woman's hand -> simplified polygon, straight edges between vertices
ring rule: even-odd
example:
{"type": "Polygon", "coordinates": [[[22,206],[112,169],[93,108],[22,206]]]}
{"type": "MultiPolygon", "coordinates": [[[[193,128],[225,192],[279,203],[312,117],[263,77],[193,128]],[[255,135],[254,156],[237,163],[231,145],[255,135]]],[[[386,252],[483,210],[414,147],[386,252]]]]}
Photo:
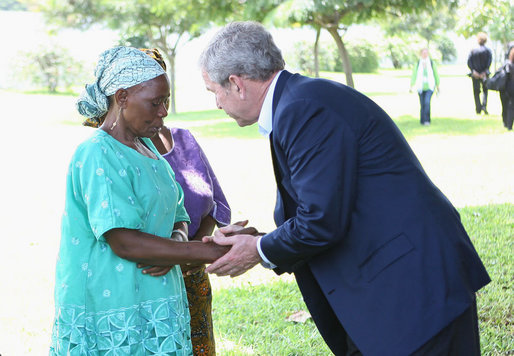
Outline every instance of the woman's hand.
{"type": "Polygon", "coordinates": [[[139,268],[143,268],[142,272],[143,274],[147,274],[151,276],[157,277],[166,275],[173,267],[174,266],[145,266],[144,264],[138,263],[137,266],[139,268]]]}
{"type": "Polygon", "coordinates": [[[187,263],[189,264],[185,264],[181,265],[181,269],[182,271],[183,277],[191,275],[196,273],[202,270],[205,265],[206,264],[201,264],[187,263]]]}
{"type": "Polygon", "coordinates": [[[223,237],[229,236],[237,234],[247,234],[254,235],[258,233],[258,230],[253,227],[246,227],[247,223],[248,225],[248,220],[244,220],[242,221],[238,221],[233,224],[222,227],[219,229],[215,231],[214,236],[218,236],[223,237]]]}

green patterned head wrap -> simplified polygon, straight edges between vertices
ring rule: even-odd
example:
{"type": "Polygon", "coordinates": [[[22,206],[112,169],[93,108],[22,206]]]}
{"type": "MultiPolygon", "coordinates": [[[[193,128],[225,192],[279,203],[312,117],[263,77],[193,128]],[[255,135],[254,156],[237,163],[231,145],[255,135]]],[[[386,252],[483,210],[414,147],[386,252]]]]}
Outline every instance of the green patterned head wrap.
{"type": "Polygon", "coordinates": [[[138,49],[131,47],[118,46],[105,51],[101,54],[95,70],[96,81],[91,84],[87,84],[84,91],[81,95],[76,104],[79,113],[87,118],[83,125],[98,127],[101,123],[101,118],[107,113],[109,106],[108,97],[116,93],[117,89],[126,89],[157,77],[165,73],[162,67],[152,58],[138,49]]]}

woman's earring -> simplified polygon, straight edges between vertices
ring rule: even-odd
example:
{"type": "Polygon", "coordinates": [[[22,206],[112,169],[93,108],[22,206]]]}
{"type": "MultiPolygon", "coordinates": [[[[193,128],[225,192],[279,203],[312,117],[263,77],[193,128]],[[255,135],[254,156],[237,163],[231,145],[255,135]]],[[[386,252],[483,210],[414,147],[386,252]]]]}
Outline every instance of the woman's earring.
{"type": "Polygon", "coordinates": [[[116,120],[113,124],[110,129],[111,131],[116,127],[117,123],[121,116],[122,108],[120,107],[116,120]]]}

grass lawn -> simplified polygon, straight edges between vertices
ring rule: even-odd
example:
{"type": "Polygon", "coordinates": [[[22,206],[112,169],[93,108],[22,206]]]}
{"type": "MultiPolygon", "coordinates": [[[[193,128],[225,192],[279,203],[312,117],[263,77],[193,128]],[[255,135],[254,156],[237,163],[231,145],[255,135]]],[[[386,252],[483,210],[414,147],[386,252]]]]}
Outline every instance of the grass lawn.
{"type": "MultiPolygon", "coordinates": [[[[298,310],[307,311],[295,282],[280,280],[269,284],[239,286],[217,290],[214,296],[214,317],[216,338],[223,355],[327,355],[331,353],[324,343],[311,319],[304,323],[294,323],[285,319],[298,310]]],[[[477,297],[478,303],[482,353],[486,355],[508,354],[514,350],[514,322],[513,318],[514,308],[513,278],[514,224],[514,206],[510,204],[471,207],[460,209],[463,222],[493,281],[479,292],[477,297]]]]}
{"type": "MultiPolygon", "coordinates": [[[[443,65],[441,72],[441,94],[432,100],[432,126],[419,126],[419,105],[417,94],[408,93],[409,71],[388,70],[373,74],[355,74],[356,88],[372,98],[392,117],[407,138],[429,175],[461,212],[462,220],[493,281],[479,292],[478,301],[483,355],[514,354],[513,291],[514,200],[512,153],[514,149],[514,134],[505,131],[501,123],[498,93],[490,92],[488,108],[490,116],[475,115],[470,81],[464,68],[443,65]]],[[[0,283],[4,291],[0,308],[0,354],[4,356],[19,355],[40,355],[47,354],[53,316],[53,291],[55,259],[59,243],[59,224],[62,211],[65,175],[69,159],[77,144],[91,134],[92,129],[79,126],[81,121],[73,106],[77,96],[0,91],[4,117],[4,139],[0,144],[3,165],[11,168],[1,176],[0,193],[7,210],[2,217],[4,238],[0,247],[0,283]]],[[[218,355],[328,355],[328,350],[310,319],[303,323],[290,322],[285,318],[306,308],[291,275],[277,275],[258,266],[236,279],[213,277],[215,333],[218,355]]],[[[259,135],[255,126],[240,128],[220,110],[203,110],[177,114],[165,120],[167,125],[187,128],[195,134],[204,149],[232,207],[234,221],[246,218],[263,232],[273,229],[272,214],[275,196],[275,189],[268,142],[259,135]]],[[[205,89],[202,84],[187,107],[194,107],[205,89]]],[[[324,77],[344,81],[342,73],[323,73],[324,77]]],[[[208,96],[209,103],[197,107],[212,107],[213,98],[208,96]]]]}

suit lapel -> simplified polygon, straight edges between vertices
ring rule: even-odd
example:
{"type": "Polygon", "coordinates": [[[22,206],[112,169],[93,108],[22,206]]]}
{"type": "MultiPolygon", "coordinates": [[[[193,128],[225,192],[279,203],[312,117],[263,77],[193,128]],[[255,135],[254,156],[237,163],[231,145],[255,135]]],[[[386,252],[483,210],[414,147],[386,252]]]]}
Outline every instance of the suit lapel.
{"type": "MultiPolygon", "coordinates": [[[[274,215],[274,219],[278,227],[286,220],[285,214],[283,198],[288,196],[282,185],[282,176],[274,145],[274,138],[273,140],[274,128],[270,135],[270,148],[275,178],[277,186],[277,197],[274,215]]],[[[277,81],[273,95],[272,114],[273,120],[272,118],[273,127],[276,127],[276,122],[278,118],[274,115],[280,98],[288,80],[293,75],[287,71],[283,71],[277,81]]]]}
{"type": "Polygon", "coordinates": [[[277,81],[273,95],[272,113],[273,117],[273,125],[274,127],[275,119],[274,114],[279,101],[286,84],[288,80],[292,75],[291,73],[285,70],[280,74],[280,75],[277,81]]]}
{"type": "MultiPolygon", "coordinates": [[[[277,81],[273,95],[272,112],[272,126],[276,128],[276,120],[280,118],[275,117],[275,111],[283,91],[285,87],[286,83],[292,74],[289,72],[284,70],[280,75],[277,81]]],[[[273,165],[277,186],[281,194],[283,193],[283,188],[281,184],[282,179],[282,175],[280,171],[280,168],[275,149],[273,136],[274,134],[274,129],[273,129],[269,136],[270,140],[270,147],[272,158],[273,165]]]]}

